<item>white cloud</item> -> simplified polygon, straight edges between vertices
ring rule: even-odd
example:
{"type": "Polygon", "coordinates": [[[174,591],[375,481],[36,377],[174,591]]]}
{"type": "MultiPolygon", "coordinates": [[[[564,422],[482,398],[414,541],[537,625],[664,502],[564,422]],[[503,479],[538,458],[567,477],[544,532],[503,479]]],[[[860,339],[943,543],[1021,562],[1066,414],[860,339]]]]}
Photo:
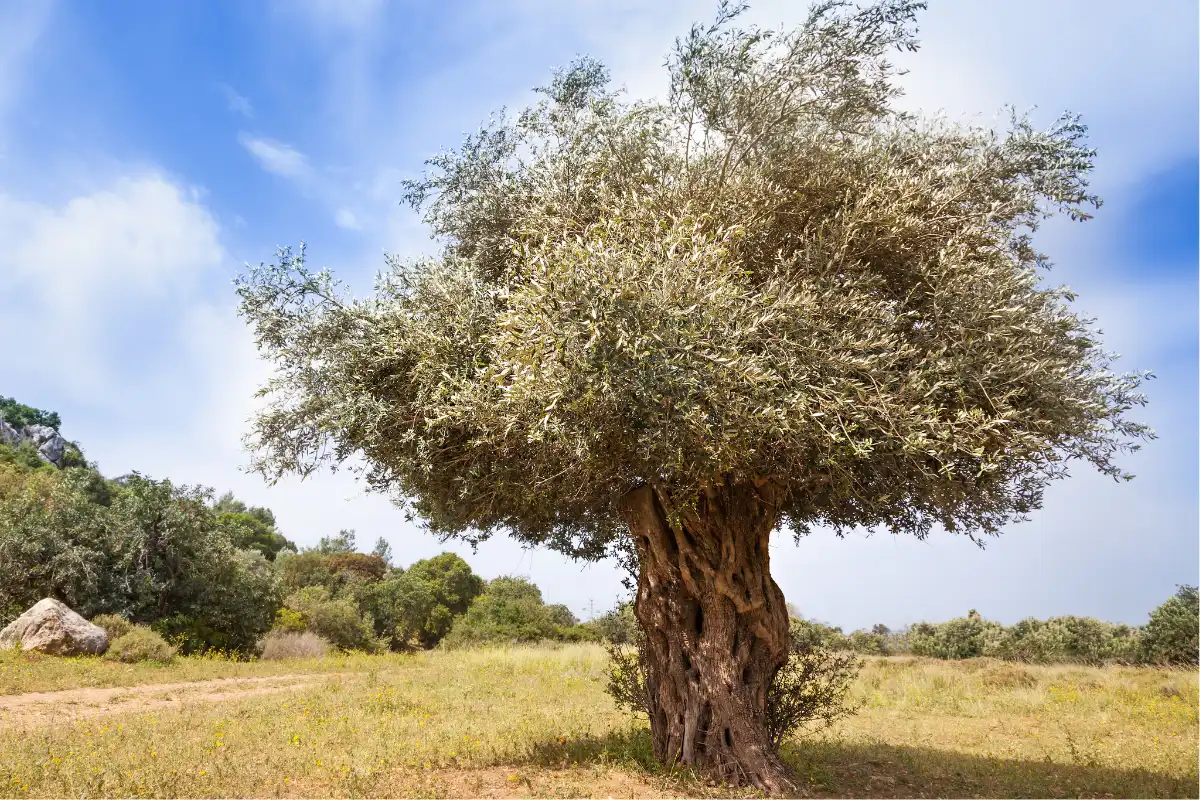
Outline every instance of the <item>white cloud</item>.
{"type": "Polygon", "coordinates": [[[225,96],[229,110],[240,115],[248,118],[253,116],[253,107],[249,99],[239,93],[233,88],[226,84],[218,84],[218,87],[225,96]]]}
{"type": "Polygon", "coordinates": [[[95,391],[120,358],[109,338],[111,331],[140,318],[151,324],[155,314],[177,293],[190,291],[206,272],[220,265],[225,258],[216,221],[191,192],[158,175],[150,174],[117,179],[110,187],[73,198],[57,207],[0,194],[0,281],[0,339],[23,344],[6,352],[6,363],[11,371],[39,374],[52,384],[68,386],[76,393],[95,391]]]}
{"type": "Polygon", "coordinates": [[[243,132],[238,137],[239,142],[257,161],[262,169],[272,174],[291,179],[301,179],[310,176],[310,167],[306,156],[291,146],[274,140],[253,136],[243,132]]]}
{"type": "Polygon", "coordinates": [[[94,306],[100,295],[150,296],[173,284],[192,278],[199,271],[220,262],[224,256],[217,234],[217,224],[209,212],[196,202],[193,194],[158,175],[120,178],[109,188],[73,198],[58,209],[0,194],[0,226],[6,245],[0,252],[0,286],[41,294],[77,309],[86,304],[94,306]]]}
{"type": "Polygon", "coordinates": [[[352,211],[346,208],[339,208],[335,215],[335,223],[343,229],[357,231],[362,230],[362,226],[352,211]]]}

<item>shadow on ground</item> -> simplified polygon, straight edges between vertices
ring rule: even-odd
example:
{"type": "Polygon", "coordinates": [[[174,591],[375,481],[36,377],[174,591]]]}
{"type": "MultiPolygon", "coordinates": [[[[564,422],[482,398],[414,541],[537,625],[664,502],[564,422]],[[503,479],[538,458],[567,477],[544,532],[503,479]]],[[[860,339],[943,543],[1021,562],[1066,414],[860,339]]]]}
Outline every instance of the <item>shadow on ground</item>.
{"type": "MultiPolygon", "coordinates": [[[[1183,778],[1141,770],[1126,770],[1104,766],[989,757],[928,748],[830,740],[815,740],[790,744],[784,750],[784,758],[795,774],[803,796],[896,797],[1198,797],[1197,777],[1183,778]]],[[[600,765],[636,772],[658,782],[666,778],[675,785],[673,789],[664,786],[668,794],[703,785],[694,775],[667,770],[654,760],[648,731],[637,726],[601,737],[589,736],[563,738],[537,744],[530,755],[530,763],[548,768],[600,765]]]]}

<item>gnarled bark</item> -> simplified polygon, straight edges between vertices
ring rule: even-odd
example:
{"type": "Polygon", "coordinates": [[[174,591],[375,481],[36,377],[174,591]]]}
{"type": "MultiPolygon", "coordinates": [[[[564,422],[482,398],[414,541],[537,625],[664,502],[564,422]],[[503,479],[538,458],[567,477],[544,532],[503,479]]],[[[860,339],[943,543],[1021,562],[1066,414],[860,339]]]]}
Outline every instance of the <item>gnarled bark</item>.
{"type": "Polygon", "coordinates": [[[795,788],[772,743],[765,724],[767,693],[777,671],[787,662],[788,624],[784,596],[769,574],[768,540],[780,517],[765,490],[752,484],[725,484],[704,491],[695,504],[679,508],[664,491],[649,486],[630,491],[623,499],[623,514],[637,546],[639,574],[635,611],[647,638],[647,692],[655,756],[665,763],[682,763],[709,773],[731,784],[750,784],[772,794],[786,794],[795,788]]]}

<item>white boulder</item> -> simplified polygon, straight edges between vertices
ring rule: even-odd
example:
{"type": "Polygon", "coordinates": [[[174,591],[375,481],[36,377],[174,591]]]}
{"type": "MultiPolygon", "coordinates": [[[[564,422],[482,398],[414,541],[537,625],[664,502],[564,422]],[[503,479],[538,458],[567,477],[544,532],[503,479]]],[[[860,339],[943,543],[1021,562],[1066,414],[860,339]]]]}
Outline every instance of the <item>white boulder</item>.
{"type": "Polygon", "coordinates": [[[99,655],[108,649],[108,638],[103,628],[93,624],[56,599],[45,598],[34,605],[0,632],[0,648],[10,648],[20,645],[23,650],[62,656],[84,655],[88,654],[99,655]]]}

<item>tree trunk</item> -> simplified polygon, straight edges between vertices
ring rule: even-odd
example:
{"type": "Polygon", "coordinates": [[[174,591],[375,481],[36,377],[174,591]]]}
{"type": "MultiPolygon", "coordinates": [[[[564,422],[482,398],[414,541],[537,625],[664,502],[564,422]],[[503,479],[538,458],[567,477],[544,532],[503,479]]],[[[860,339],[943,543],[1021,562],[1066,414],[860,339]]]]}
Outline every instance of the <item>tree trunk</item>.
{"type": "Polygon", "coordinates": [[[623,499],[623,514],[637,547],[639,574],[634,611],[646,634],[648,707],[655,754],[662,762],[689,765],[734,785],[749,784],[776,796],[796,790],[772,743],[766,727],[765,712],[769,687],[788,656],[788,619],[783,594],[769,574],[768,540],[780,517],[765,490],[750,484],[725,484],[703,491],[693,507],[679,507],[661,490],[649,486],[630,491],[623,499]]]}

